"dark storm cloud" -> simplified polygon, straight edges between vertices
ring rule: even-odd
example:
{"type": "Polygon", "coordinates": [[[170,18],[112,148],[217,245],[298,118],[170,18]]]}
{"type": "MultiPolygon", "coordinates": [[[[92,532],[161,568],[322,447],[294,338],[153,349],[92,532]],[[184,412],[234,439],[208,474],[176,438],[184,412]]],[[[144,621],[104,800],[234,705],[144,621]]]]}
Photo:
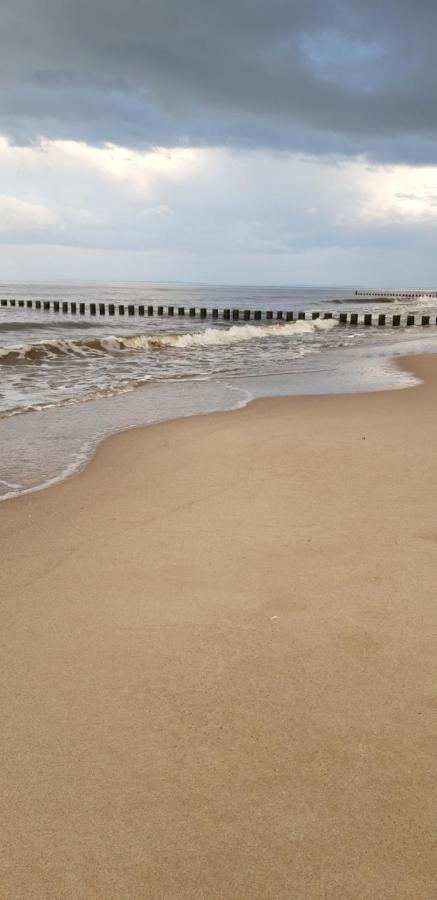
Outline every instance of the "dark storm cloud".
{"type": "Polygon", "coordinates": [[[5,0],[0,15],[0,130],[22,143],[41,135],[140,146],[175,144],[254,146],[319,153],[349,154],[362,153],[382,160],[435,161],[437,65],[436,57],[437,13],[435,2],[403,0],[262,0],[49,0],[5,0]]]}

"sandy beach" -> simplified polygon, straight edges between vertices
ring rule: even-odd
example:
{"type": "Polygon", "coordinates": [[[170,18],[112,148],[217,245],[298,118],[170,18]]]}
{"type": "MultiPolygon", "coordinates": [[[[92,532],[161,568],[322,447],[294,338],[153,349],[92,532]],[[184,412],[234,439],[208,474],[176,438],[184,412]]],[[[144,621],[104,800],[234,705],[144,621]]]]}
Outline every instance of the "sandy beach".
{"type": "Polygon", "coordinates": [[[413,389],[362,395],[261,400],[239,411],[176,421],[119,435],[104,443],[83,473],[62,485],[0,505],[1,566],[1,724],[0,817],[3,842],[0,896],[6,900],[145,898],[157,900],[429,900],[436,896],[437,526],[437,356],[403,361],[425,381],[413,389]]]}

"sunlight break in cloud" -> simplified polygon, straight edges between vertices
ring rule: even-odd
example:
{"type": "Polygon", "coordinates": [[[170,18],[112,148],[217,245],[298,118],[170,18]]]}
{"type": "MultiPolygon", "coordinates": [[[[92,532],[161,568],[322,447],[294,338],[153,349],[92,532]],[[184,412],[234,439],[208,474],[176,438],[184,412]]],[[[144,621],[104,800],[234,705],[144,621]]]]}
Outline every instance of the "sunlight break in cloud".
{"type": "MultiPolygon", "coordinates": [[[[210,148],[164,148],[142,151],[109,144],[99,148],[82,142],[48,139],[18,147],[4,138],[0,140],[0,243],[20,242],[22,250],[22,277],[26,277],[26,246],[51,246],[45,277],[49,277],[54,246],[87,250],[87,272],[94,272],[92,259],[95,254],[95,277],[99,277],[101,251],[116,251],[121,273],[123,253],[136,254],[135,277],[180,279],[197,255],[197,279],[223,280],[223,257],[228,256],[236,280],[251,281],[256,270],[258,278],[273,282],[279,278],[294,281],[305,269],[308,255],[320,250],[325,255],[342,248],[345,260],[350,255],[350,279],[355,248],[362,247],[368,262],[375,252],[398,250],[403,240],[411,242],[411,228],[418,228],[424,245],[432,238],[437,212],[437,168],[399,165],[371,167],[365,159],[335,161],[295,154],[210,148]]],[[[1,261],[7,278],[8,259],[1,261]]],[[[66,278],[76,273],[65,271],[66,278]]]]}

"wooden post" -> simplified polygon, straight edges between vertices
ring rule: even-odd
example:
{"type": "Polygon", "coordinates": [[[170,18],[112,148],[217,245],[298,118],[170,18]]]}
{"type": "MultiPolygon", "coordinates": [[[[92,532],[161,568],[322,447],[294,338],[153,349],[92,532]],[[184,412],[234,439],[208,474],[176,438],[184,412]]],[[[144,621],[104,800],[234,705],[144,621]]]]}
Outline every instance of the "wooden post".
{"type": "Polygon", "coordinates": [[[212,318],[214,319],[218,319],[219,314],[219,310],[216,308],[215,307],[212,311],[212,318]]]}
{"type": "Polygon", "coordinates": [[[170,316],[174,316],[174,308],[173,306],[169,306],[167,310],[168,315],[170,316]]]}
{"type": "Polygon", "coordinates": [[[243,315],[244,320],[246,321],[250,321],[250,319],[251,315],[250,310],[244,310],[243,315]]]}
{"type": "Polygon", "coordinates": [[[386,316],[384,313],[380,313],[378,317],[378,326],[385,326],[386,322],[386,316]]]}
{"type": "Polygon", "coordinates": [[[190,308],[189,311],[189,316],[191,317],[195,317],[196,315],[196,308],[190,308]]]}
{"type": "Polygon", "coordinates": [[[115,305],[113,304],[109,304],[108,307],[108,314],[112,316],[113,315],[115,314],[115,305]]]}
{"type": "Polygon", "coordinates": [[[347,313],[343,312],[341,312],[339,316],[339,322],[342,324],[347,324],[347,313]]]}
{"type": "Polygon", "coordinates": [[[158,306],[157,311],[158,316],[162,316],[164,312],[164,307],[162,306],[158,306]]]}
{"type": "Polygon", "coordinates": [[[316,319],[320,318],[320,313],[318,312],[312,312],[312,320],[316,320],[316,319]]]}
{"type": "Polygon", "coordinates": [[[224,309],[223,312],[223,319],[225,320],[229,320],[230,318],[230,310],[228,309],[224,309]]]}
{"type": "Polygon", "coordinates": [[[365,314],[364,317],[364,325],[367,326],[371,326],[372,324],[372,315],[370,314],[365,314]]]}
{"type": "Polygon", "coordinates": [[[428,315],[423,315],[422,318],[422,326],[429,326],[430,322],[430,316],[428,315]]]}
{"type": "Polygon", "coordinates": [[[68,302],[63,301],[65,302],[62,303],[62,312],[64,313],[68,313],[68,302]]]}
{"type": "Polygon", "coordinates": [[[60,304],[59,301],[54,301],[53,305],[53,309],[55,312],[59,312],[60,308],[60,304]]]}
{"type": "Polygon", "coordinates": [[[147,312],[148,316],[153,316],[154,312],[154,310],[153,306],[149,305],[147,308],[147,312]]]}
{"type": "Polygon", "coordinates": [[[105,315],[106,311],[105,305],[104,303],[100,303],[99,306],[99,314],[101,315],[105,315]]]}
{"type": "Polygon", "coordinates": [[[351,313],[350,318],[350,324],[353,325],[357,325],[358,323],[358,313],[351,313]]]}
{"type": "Polygon", "coordinates": [[[269,310],[270,311],[266,311],[266,319],[268,320],[272,320],[273,318],[273,311],[269,310]]]}
{"type": "Polygon", "coordinates": [[[414,326],[415,322],[415,318],[414,315],[408,314],[407,317],[406,325],[409,326],[414,326]]]}
{"type": "Polygon", "coordinates": [[[237,309],[233,309],[232,312],[232,318],[235,322],[235,320],[239,320],[239,310],[237,309]]]}
{"type": "Polygon", "coordinates": [[[332,312],[325,312],[323,316],[323,319],[327,320],[327,319],[329,320],[333,318],[333,316],[332,312]]]}
{"type": "Polygon", "coordinates": [[[292,321],[294,320],[294,316],[293,311],[287,311],[286,314],[286,321],[292,321]]]}
{"type": "Polygon", "coordinates": [[[139,305],[138,310],[138,315],[140,316],[144,316],[145,313],[145,309],[144,305],[139,305]]]}
{"type": "Polygon", "coordinates": [[[70,310],[72,314],[76,314],[77,310],[77,306],[76,302],[71,302],[70,306],[70,310]]]}
{"type": "Polygon", "coordinates": [[[134,305],[128,305],[128,314],[129,316],[133,316],[135,313],[135,309],[134,305]]]}
{"type": "MultiPolygon", "coordinates": [[[[33,304],[32,300],[28,300],[26,304],[27,308],[32,308],[33,304]]],[[[58,310],[59,308],[59,303],[58,305],[58,310]]]]}
{"type": "Polygon", "coordinates": [[[276,316],[277,320],[282,320],[283,318],[283,312],[281,311],[277,311],[277,315],[276,316]]]}
{"type": "Polygon", "coordinates": [[[305,312],[303,311],[299,311],[297,316],[298,320],[305,320],[306,316],[305,312]]]}
{"type": "Polygon", "coordinates": [[[392,326],[395,327],[399,327],[401,322],[401,315],[399,314],[394,314],[392,318],[392,326]]]}
{"type": "Polygon", "coordinates": [[[24,307],[24,300],[19,300],[18,302],[18,306],[20,307],[24,307]]]}
{"type": "Polygon", "coordinates": [[[41,309],[41,301],[37,300],[35,303],[35,308],[37,309],[41,309]]]}
{"type": "Polygon", "coordinates": [[[185,314],[185,308],[183,307],[179,307],[178,310],[178,315],[180,316],[184,316],[185,314]]]}
{"type": "Polygon", "coordinates": [[[79,305],[79,313],[82,315],[86,314],[85,313],[85,303],[83,302],[82,301],[79,305]]]}
{"type": "Polygon", "coordinates": [[[120,315],[125,315],[125,308],[124,304],[120,304],[118,307],[119,316],[120,315]]]}
{"type": "Polygon", "coordinates": [[[207,316],[207,309],[205,308],[201,308],[200,311],[200,318],[205,319],[207,316]]]}
{"type": "Polygon", "coordinates": [[[90,310],[90,314],[92,315],[96,315],[96,305],[95,303],[91,303],[89,308],[90,310]]]}
{"type": "Polygon", "coordinates": [[[44,310],[46,311],[50,310],[50,301],[44,301],[43,306],[44,310]]]}
{"type": "Polygon", "coordinates": [[[262,314],[260,310],[255,310],[253,314],[253,316],[254,320],[258,321],[261,320],[262,316],[262,314]]]}

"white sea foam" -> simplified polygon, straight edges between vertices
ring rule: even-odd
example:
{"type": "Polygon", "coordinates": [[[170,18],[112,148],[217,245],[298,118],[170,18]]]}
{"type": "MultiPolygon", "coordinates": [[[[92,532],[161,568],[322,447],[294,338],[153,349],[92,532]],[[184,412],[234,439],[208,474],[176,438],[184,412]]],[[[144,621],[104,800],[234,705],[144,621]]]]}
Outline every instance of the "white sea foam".
{"type": "Polygon", "coordinates": [[[293,337],[332,329],[337,323],[332,319],[317,319],[312,321],[302,320],[282,324],[266,325],[255,325],[233,326],[227,329],[217,328],[208,328],[203,331],[182,334],[164,335],[148,338],[149,345],[157,349],[168,347],[183,349],[190,349],[200,347],[214,347],[255,340],[260,340],[268,338],[293,337]]]}
{"type": "Polygon", "coordinates": [[[77,356],[83,357],[93,355],[99,356],[123,351],[173,348],[182,350],[187,349],[217,347],[243,342],[282,337],[294,337],[332,329],[337,324],[334,319],[318,319],[311,321],[304,320],[268,325],[238,325],[227,328],[209,328],[197,332],[166,334],[156,336],[140,335],[109,335],[87,339],[55,340],[10,346],[0,349],[0,363],[9,364],[34,361],[44,365],[44,360],[53,360],[60,357],[77,356]]]}

